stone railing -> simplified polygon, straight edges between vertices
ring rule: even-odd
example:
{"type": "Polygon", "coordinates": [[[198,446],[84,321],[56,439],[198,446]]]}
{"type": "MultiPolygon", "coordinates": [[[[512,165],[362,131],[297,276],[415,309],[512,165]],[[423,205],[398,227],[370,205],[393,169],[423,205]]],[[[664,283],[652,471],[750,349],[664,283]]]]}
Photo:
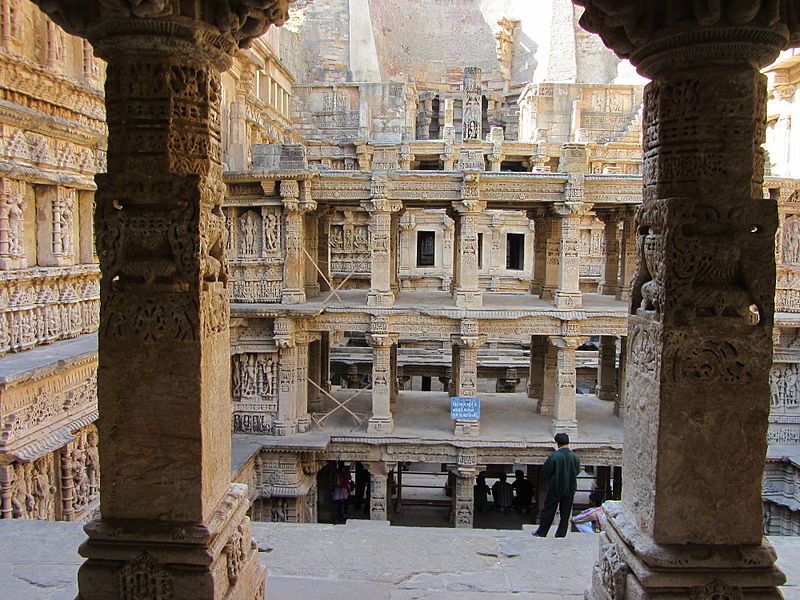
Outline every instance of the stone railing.
{"type": "Polygon", "coordinates": [[[99,270],[96,264],[58,267],[42,267],[4,272],[0,286],[0,355],[10,351],[14,352],[96,331],[99,320],[99,270]]]}

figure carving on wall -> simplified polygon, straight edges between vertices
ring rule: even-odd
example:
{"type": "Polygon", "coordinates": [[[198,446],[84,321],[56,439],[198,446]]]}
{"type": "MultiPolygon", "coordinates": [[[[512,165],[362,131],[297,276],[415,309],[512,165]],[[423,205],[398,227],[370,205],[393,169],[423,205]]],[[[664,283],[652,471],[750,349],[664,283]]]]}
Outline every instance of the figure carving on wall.
{"type": "Polygon", "coordinates": [[[99,492],[99,453],[97,445],[98,439],[96,431],[90,431],[87,435],[86,458],[86,470],[88,481],[89,493],[90,497],[96,496],[99,492]]]}
{"type": "Polygon", "coordinates": [[[331,227],[330,232],[329,241],[331,249],[338,250],[343,249],[343,231],[341,227],[331,227]]]}
{"type": "Polygon", "coordinates": [[[35,471],[33,475],[33,485],[32,494],[35,499],[35,504],[36,508],[35,515],[37,520],[48,520],[53,516],[52,511],[54,496],[56,488],[51,482],[47,470],[47,464],[43,462],[35,471]]]}
{"type": "Polygon", "coordinates": [[[252,256],[257,253],[256,244],[256,233],[258,225],[258,218],[253,211],[248,211],[239,217],[239,225],[241,233],[241,242],[240,251],[242,256],[252,256]]]}
{"type": "Polygon", "coordinates": [[[368,242],[368,235],[366,227],[356,227],[354,237],[354,250],[358,252],[365,252],[369,251],[368,242]]]}
{"type": "Polygon", "coordinates": [[[266,214],[265,227],[265,249],[268,251],[274,251],[279,249],[279,223],[277,215],[273,211],[266,214]]]}
{"type": "Polygon", "coordinates": [[[800,364],[796,363],[775,363],[770,373],[771,391],[771,406],[774,408],[781,408],[796,409],[800,404],[800,364]]]}
{"type": "Polygon", "coordinates": [[[30,519],[34,513],[35,505],[35,498],[30,492],[30,465],[18,464],[15,469],[15,473],[11,496],[12,512],[14,518],[21,519],[30,519]]]}
{"type": "Polygon", "coordinates": [[[800,263],[800,215],[794,215],[786,218],[784,223],[783,242],[783,262],[786,264],[800,263]]]}

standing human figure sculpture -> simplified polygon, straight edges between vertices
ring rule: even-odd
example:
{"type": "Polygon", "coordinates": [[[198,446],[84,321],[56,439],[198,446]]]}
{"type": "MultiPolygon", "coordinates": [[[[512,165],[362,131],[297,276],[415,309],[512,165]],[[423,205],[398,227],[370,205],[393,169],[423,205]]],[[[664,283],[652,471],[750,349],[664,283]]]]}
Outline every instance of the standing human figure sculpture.
{"type": "Polygon", "coordinates": [[[534,536],[546,537],[555,517],[556,509],[560,514],[560,520],[556,533],[556,537],[565,537],[568,531],[572,514],[572,506],[577,487],[577,476],[580,470],[580,462],[577,456],[569,447],[570,440],[568,434],[562,432],[555,435],[554,439],[558,447],[556,451],[550,454],[543,466],[544,473],[547,478],[547,493],[538,529],[533,533],[534,536]]]}

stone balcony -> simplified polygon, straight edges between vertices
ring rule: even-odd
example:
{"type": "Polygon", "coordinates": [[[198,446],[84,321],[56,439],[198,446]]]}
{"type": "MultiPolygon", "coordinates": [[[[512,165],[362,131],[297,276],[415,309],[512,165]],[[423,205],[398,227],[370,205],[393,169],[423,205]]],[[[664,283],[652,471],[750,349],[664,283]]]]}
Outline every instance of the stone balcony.
{"type": "MultiPolygon", "coordinates": [[[[350,520],[346,525],[304,525],[277,523],[253,523],[253,534],[258,542],[260,561],[267,566],[266,599],[313,598],[328,600],[552,600],[560,598],[583,598],[598,551],[598,538],[592,534],[571,533],[566,539],[534,538],[529,530],[484,530],[390,527],[387,522],[350,520]]],[[[82,561],[76,551],[86,537],[79,524],[26,521],[0,521],[0,586],[4,598],[16,600],[73,600],[77,594],[76,573],[82,561]]],[[[800,600],[800,538],[774,537],[769,539],[778,552],[778,564],[788,578],[781,590],[787,600],[800,600]]]]}

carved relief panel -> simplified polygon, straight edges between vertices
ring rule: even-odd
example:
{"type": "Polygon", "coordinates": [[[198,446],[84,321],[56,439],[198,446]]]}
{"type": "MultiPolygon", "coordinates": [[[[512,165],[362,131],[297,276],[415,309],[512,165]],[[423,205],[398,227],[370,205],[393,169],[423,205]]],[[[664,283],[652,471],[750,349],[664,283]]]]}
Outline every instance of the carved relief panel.
{"type": "Polygon", "coordinates": [[[234,355],[232,361],[233,431],[239,433],[268,433],[275,418],[278,405],[278,358],[277,353],[265,352],[267,353],[246,353],[234,355]]]}
{"type": "Polygon", "coordinates": [[[33,462],[25,463],[15,463],[2,467],[0,484],[2,485],[2,517],[7,518],[36,520],[55,520],[59,514],[56,504],[56,496],[58,483],[55,470],[55,460],[53,454],[48,454],[33,462]]]}
{"type": "Polygon", "coordinates": [[[283,284],[283,247],[282,208],[275,206],[256,206],[252,207],[227,207],[225,211],[227,234],[226,249],[230,260],[231,288],[231,302],[262,302],[267,303],[280,302],[283,284]]]}
{"type": "Polygon", "coordinates": [[[352,273],[356,276],[368,276],[371,271],[371,245],[369,227],[369,214],[365,211],[354,211],[346,210],[337,212],[330,225],[329,237],[330,269],[333,275],[346,277],[352,273]]]}
{"type": "Polygon", "coordinates": [[[24,182],[4,178],[0,178],[0,270],[21,268],[26,266],[23,235],[25,204],[25,190],[26,186],[24,182]]]}

